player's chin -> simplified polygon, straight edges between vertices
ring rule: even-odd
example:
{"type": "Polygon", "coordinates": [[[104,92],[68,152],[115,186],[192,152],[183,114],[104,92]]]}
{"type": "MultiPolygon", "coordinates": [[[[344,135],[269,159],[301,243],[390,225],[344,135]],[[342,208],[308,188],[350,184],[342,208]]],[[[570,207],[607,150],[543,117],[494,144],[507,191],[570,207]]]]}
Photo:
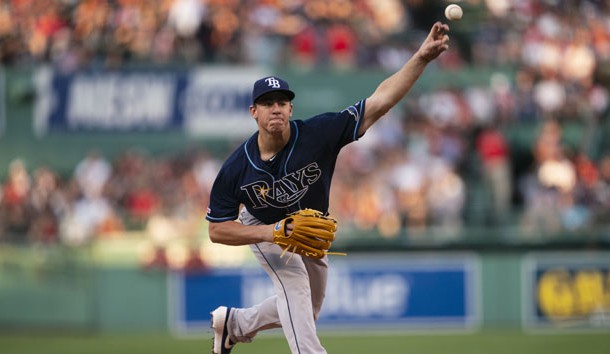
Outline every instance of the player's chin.
{"type": "Polygon", "coordinates": [[[288,124],[288,122],[283,120],[273,120],[269,122],[268,126],[268,130],[271,132],[281,132],[285,130],[288,124]]]}

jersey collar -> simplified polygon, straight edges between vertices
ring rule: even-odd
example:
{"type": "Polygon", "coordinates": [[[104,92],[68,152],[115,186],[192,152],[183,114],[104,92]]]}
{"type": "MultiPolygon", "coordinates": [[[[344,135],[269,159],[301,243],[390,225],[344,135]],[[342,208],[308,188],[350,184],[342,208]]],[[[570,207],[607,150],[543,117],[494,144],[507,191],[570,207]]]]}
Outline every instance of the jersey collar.
{"type": "MultiPolygon", "coordinates": [[[[259,133],[256,132],[247,140],[244,146],[245,151],[250,164],[257,170],[267,171],[269,169],[266,163],[261,158],[260,150],[257,142],[259,133]]],[[[285,163],[288,161],[293,150],[298,137],[298,128],[296,122],[290,120],[290,125],[291,129],[289,141],[287,143],[277,154],[276,159],[282,162],[282,170],[285,174],[285,163]]]]}

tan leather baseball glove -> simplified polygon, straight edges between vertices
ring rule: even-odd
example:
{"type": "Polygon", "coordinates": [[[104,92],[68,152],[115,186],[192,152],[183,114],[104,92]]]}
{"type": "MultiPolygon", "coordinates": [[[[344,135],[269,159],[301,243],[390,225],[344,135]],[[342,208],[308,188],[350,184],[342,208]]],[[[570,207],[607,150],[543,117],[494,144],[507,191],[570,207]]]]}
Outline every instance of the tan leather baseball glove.
{"type": "Polygon", "coordinates": [[[275,224],[273,233],[274,237],[273,242],[277,244],[284,250],[282,257],[286,252],[290,252],[304,256],[318,259],[323,257],[327,254],[330,247],[335,238],[335,233],[337,229],[337,222],[333,217],[325,216],[322,212],[312,209],[304,209],[289,215],[275,224]],[[288,235],[287,225],[293,224],[293,230],[288,235]]]}

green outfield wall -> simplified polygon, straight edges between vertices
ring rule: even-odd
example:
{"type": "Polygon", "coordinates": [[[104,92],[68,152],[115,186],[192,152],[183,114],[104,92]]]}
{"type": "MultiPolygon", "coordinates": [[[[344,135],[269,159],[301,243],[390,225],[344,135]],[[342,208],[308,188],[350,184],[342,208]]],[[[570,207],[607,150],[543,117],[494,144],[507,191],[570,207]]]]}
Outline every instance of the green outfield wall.
{"type": "MultiPolygon", "coordinates": [[[[15,329],[63,329],[100,332],[135,331],[170,331],[173,327],[171,312],[176,309],[176,303],[171,301],[175,288],[170,286],[173,273],[169,271],[153,270],[142,267],[135,258],[112,261],[108,259],[102,261],[86,249],[47,249],[1,246],[0,251],[0,328],[15,329]]],[[[490,250],[466,251],[440,250],[420,252],[394,252],[385,256],[403,260],[427,257],[432,272],[435,264],[456,255],[465,256],[475,263],[474,278],[475,289],[466,297],[472,296],[476,326],[487,329],[502,328],[530,330],[568,328],[610,330],[610,324],[606,315],[610,308],[610,251],[584,249],[578,250],[490,250]]],[[[367,254],[350,251],[349,257],[361,258],[367,254]]],[[[224,289],[212,289],[216,292],[224,289]]]]}
{"type": "MultiPolygon", "coordinates": [[[[168,274],[164,271],[147,270],[135,265],[96,265],[88,261],[86,256],[72,254],[41,255],[39,250],[10,247],[3,247],[0,260],[0,326],[7,328],[66,328],[86,331],[163,330],[168,329],[168,274]]],[[[479,304],[483,326],[502,327],[519,327],[521,322],[521,269],[522,253],[480,253],[480,297],[483,301],[479,304]]],[[[409,258],[410,253],[406,252],[403,257],[409,258]]]]}
{"type": "Polygon", "coordinates": [[[7,328],[24,328],[67,329],[88,331],[161,330],[167,328],[167,275],[166,271],[144,270],[136,266],[116,265],[117,266],[94,264],[87,249],[63,249],[51,248],[46,250],[18,247],[0,247],[0,326],[7,328]]]}

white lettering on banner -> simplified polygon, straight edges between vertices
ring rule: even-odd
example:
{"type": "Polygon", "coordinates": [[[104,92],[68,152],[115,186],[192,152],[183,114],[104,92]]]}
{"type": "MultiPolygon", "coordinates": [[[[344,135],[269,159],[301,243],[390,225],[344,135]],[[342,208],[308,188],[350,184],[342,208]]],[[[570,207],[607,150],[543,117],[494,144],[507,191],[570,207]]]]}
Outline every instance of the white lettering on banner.
{"type": "Polygon", "coordinates": [[[256,128],[256,124],[250,116],[248,109],[250,104],[252,89],[252,83],[264,75],[263,71],[256,67],[233,67],[214,66],[190,70],[186,87],[177,99],[179,110],[184,118],[185,130],[189,135],[198,136],[237,137],[245,137],[251,135],[256,128]]]}
{"type": "Polygon", "coordinates": [[[344,316],[359,317],[378,316],[388,318],[402,316],[407,308],[410,286],[407,279],[399,274],[388,273],[375,275],[350,276],[346,273],[338,274],[331,272],[329,276],[323,314],[325,316],[344,316]]]}
{"type": "Polygon", "coordinates": [[[78,76],[73,81],[68,95],[67,110],[66,114],[69,127],[74,128],[80,127],[89,128],[117,129],[160,128],[166,127],[171,122],[175,90],[175,79],[169,75],[149,74],[133,74],[122,76],[117,75],[99,76],[78,76]]]}
{"type": "MultiPolygon", "coordinates": [[[[410,291],[410,285],[407,278],[401,274],[388,272],[380,274],[355,274],[347,269],[342,269],[329,272],[326,295],[321,316],[326,317],[332,316],[349,317],[367,317],[374,316],[388,318],[397,318],[404,315],[407,309],[410,291]]],[[[245,276],[242,281],[242,299],[244,307],[249,307],[261,302],[268,297],[274,294],[272,283],[264,273],[259,276],[245,276]]]]}

